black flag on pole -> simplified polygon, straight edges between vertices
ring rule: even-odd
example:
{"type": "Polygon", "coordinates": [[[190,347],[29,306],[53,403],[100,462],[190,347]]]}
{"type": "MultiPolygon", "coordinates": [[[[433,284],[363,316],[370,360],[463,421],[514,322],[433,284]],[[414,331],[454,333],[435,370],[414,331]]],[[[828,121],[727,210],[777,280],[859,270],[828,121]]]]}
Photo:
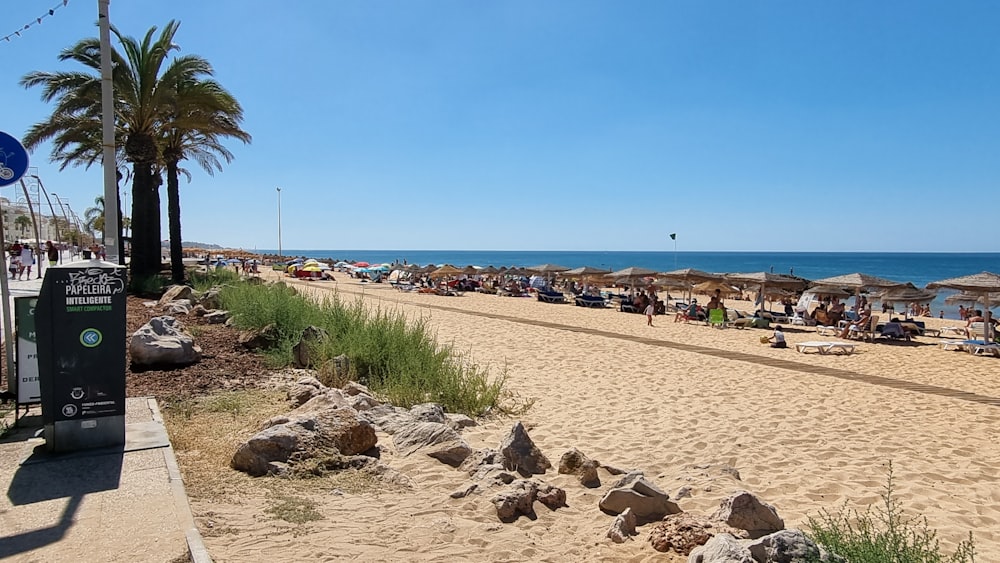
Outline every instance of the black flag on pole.
{"type": "Polygon", "coordinates": [[[669,235],[672,240],[676,240],[676,233],[672,233],[669,235]]]}

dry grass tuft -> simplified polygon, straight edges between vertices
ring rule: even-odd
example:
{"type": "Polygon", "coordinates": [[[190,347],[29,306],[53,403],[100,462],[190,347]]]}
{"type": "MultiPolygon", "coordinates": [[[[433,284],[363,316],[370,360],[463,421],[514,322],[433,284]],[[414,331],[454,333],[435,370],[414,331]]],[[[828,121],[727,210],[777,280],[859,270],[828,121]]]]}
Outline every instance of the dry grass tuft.
{"type": "Polygon", "coordinates": [[[349,494],[372,494],[402,488],[383,481],[376,475],[366,470],[345,469],[337,471],[297,472],[295,477],[251,477],[230,467],[231,458],[239,444],[261,429],[264,421],[291,410],[284,391],[255,389],[212,393],[205,396],[164,402],[161,409],[184,479],[187,492],[192,497],[210,501],[240,504],[252,498],[294,498],[300,495],[323,494],[339,491],[349,494]]]}
{"type": "Polygon", "coordinates": [[[259,491],[260,487],[255,478],[230,468],[230,461],[239,444],[258,431],[267,419],[291,410],[283,391],[247,389],[221,392],[205,396],[165,402],[161,409],[184,478],[187,492],[193,496],[210,500],[237,501],[245,494],[259,491]]]}

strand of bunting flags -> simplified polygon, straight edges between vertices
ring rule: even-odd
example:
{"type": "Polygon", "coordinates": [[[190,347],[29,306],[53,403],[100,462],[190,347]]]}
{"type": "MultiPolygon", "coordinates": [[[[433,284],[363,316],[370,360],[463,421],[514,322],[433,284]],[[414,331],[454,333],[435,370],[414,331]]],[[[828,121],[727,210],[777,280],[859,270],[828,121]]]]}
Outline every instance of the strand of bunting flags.
{"type": "Polygon", "coordinates": [[[21,37],[22,33],[26,31],[34,25],[40,25],[44,19],[55,15],[55,12],[64,7],[68,4],[69,0],[61,0],[60,3],[47,10],[47,12],[27,23],[17,30],[1,38],[0,40],[8,42],[14,37],[21,37]]]}

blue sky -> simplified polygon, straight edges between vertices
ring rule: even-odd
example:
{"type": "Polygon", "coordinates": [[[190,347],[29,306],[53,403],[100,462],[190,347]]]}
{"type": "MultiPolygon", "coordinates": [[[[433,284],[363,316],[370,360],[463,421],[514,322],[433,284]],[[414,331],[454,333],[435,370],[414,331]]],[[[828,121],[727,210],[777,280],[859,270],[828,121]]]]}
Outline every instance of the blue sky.
{"type": "MultiPolygon", "coordinates": [[[[991,2],[651,1],[324,1],[188,0],[131,2],[112,0],[111,20],[133,37],[177,18],[179,52],[199,54],[214,64],[218,80],[243,103],[252,145],[230,144],[237,159],[215,178],[193,168],[193,180],[180,186],[184,238],[250,249],[277,247],[277,193],[282,186],[282,243],[285,248],[378,249],[674,250],[667,234],[677,232],[679,250],[919,251],[996,251],[1000,198],[1000,43],[995,37],[1000,5],[991,2]]],[[[57,52],[85,36],[96,36],[97,1],[70,0],[68,5],[10,42],[1,41],[0,129],[17,137],[50,112],[35,90],[24,91],[16,82],[28,71],[61,69],[57,52]]],[[[57,170],[44,147],[31,156],[47,188],[69,198],[80,213],[102,191],[100,171],[57,170]]],[[[1,34],[12,32],[59,1],[6,2],[1,34]]]]}

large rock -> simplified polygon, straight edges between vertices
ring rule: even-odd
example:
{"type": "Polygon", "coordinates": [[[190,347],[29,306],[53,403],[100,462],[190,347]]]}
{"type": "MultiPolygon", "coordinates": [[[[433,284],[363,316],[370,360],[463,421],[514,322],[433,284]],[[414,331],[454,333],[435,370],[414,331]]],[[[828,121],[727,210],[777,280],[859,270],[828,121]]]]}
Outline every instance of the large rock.
{"type": "Polygon", "coordinates": [[[192,305],[190,300],[183,299],[168,302],[163,308],[168,315],[185,315],[189,314],[192,305]]]}
{"type": "Polygon", "coordinates": [[[297,407],[304,404],[313,398],[328,391],[337,391],[331,390],[322,385],[316,377],[302,377],[288,388],[287,395],[290,401],[297,407]]]}
{"type": "Polygon", "coordinates": [[[595,488],[601,485],[597,469],[601,465],[596,460],[592,460],[575,448],[572,448],[561,456],[559,463],[558,470],[559,474],[572,474],[577,476],[582,485],[589,488],[595,488]]]}
{"type": "Polygon", "coordinates": [[[499,519],[507,523],[514,521],[522,514],[531,517],[535,516],[533,506],[537,492],[537,485],[533,480],[521,479],[512,483],[505,489],[496,494],[492,499],[499,519]]]}
{"type": "Polygon", "coordinates": [[[318,377],[325,385],[333,387],[339,387],[349,382],[351,378],[351,365],[350,358],[344,353],[325,362],[319,368],[319,372],[318,377]]]}
{"type": "Polygon", "coordinates": [[[756,563],[748,548],[743,545],[735,538],[728,534],[721,534],[711,538],[705,545],[695,548],[688,557],[688,563],[756,563]]]}
{"type": "Polygon", "coordinates": [[[300,407],[284,415],[270,419],[263,430],[239,446],[231,461],[232,467],[255,476],[267,474],[275,467],[274,462],[286,463],[291,458],[302,460],[322,455],[327,457],[333,451],[344,456],[353,456],[369,450],[377,444],[374,428],[367,422],[358,418],[356,411],[344,405],[344,398],[338,393],[325,393],[315,397],[300,407]]]}
{"type": "Polygon", "coordinates": [[[738,529],[745,530],[749,533],[751,538],[757,538],[784,529],[784,523],[773,506],[761,500],[754,494],[744,490],[734,492],[720,502],[720,507],[711,517],[738,529]]]}
{"type": "Polygon", "coordinates": [[[158,304],[161,308],[171,301],[182,300],[191,300],[193,291],[190,286],[182,285],[172,285],[167,288],[164,293],[158,301],[158,304]]]}
{"type": "Polygon", "coordinates": [[[543,474],[553,466],[532,441],[522,423],[520,421],[515,424],[510,433],[501,443],[498,449],[503,458],[503,464],[506,469],[517,471],[523,476],[529,476],[535,474],[543,474]]]}
{"type": "Polygon", "coordinates": [[[205,321],[210,324],[221,324],[225,323],[230,319],[231,315],[230,311],[221,310],[216,310],[211,312],[210,312],[203,316],[205,321]]]}
{"type": "Polygon", "coordinates": [[[138,366],[160,366],[164,367],[189,365],[198,362],[201,357],[201,349],[195,345],[193,337],[183,332],[182,326],[174,317],[166,316],[153,318],[132,335],[129,342],[129,351],[132,363],[138,366]]]}
{"type": "Polygon", "coordinates": [[[423,403],[412,406],[410,410],[410,415],[417,421],[441,423],[446,423],[446,418],[444,409],[442,405],[435,403],[423,403]]]}
{"type": "Polygon", "coordinates": [[[619,514],[630,507],[640,523],[644,523],[659,520],[668,515],[682,512],[679,506],[669,500],[669,495],[650,482],[640,472],[631,472],[604,495],[598,505],[603,511],[613,514],[619,514]]]}
{"type": "Polygon", "coordinates": [[[216,286],[209,289],[197,300],[198,304],[206,309],[220,309],[222,306],[220,296],[221,288],[216,286]]]}
{"type": "Polygon", "coordinates": [[[616,543],[623,543],[632,536],[636,535],[636,528],[637,522],[634,513],[628,508],[620,514],[616,516],[609,529],[606,536],[616,543]]]}
{"type": "Polygon", "coordinates": [[[322,328],[310,325],[303,330],[300,336],[299,342],[295,344],[292,350],[293,364],[299,368],[309,368],[313,366],[316,355],[316,348],[324,341],[328,338],[328,333],[322,328]]]}
{"type": "Polygon", "coordinates": [[[401,428],[392,435],[394,444],[397,449],[403,456],[407,456],[417,451],[423,451],[427,455],[454,467],[458,467],[472,453],[472,449],[458,433],[448,425],[436,422],[414,422],[401,428]]]}
{"type": "Polygon", "coordinates": [[[703,545],[714,536],[723,533],[727,533],[738,538],[747,538],[747,533],[706,517],[689,513],[679,513],[666,516],[662,521],[654,525],[650,533],[650,542],[655,550],[663,552],[671,551],[683,555],[688,555],[697,547],[703,545]]]}
{"type": "Polygon", "coordinates": [[[393,435],[402,428],[415,422],[409,412],[405,409],[388,404],[382,404],[358,413],[362,418],[372,424],[378,430],[393,435]]]}
{"type": "Polygon", "coordinates": [[[804,563],[845,561],[840,557],[828,553],[810,539],[801,530],[782,530],[754,540],[746,544],[747,547],[756,561],[765,561],[769,563],[804,563]]]}
{"type": "Polygon", "coordinates": [[[512,482],[493,497],[492,501],[497,511],[498,518],[504,522],[512,522],[522,514],[534,519],[534,501],[537,500],[553,510],[565,505],[566,496],[565,491],[551,485],[528,479],[519,479],[512,482]]]}
{"type": "Polygon", "coordinates": [[[280,339],[280,335],[276,324],[269,324],[258,330],[248,330],[240,334],[238,342],[241,346],[250,350],[257,350],[270,348],[277,344],[280,339]]]}

